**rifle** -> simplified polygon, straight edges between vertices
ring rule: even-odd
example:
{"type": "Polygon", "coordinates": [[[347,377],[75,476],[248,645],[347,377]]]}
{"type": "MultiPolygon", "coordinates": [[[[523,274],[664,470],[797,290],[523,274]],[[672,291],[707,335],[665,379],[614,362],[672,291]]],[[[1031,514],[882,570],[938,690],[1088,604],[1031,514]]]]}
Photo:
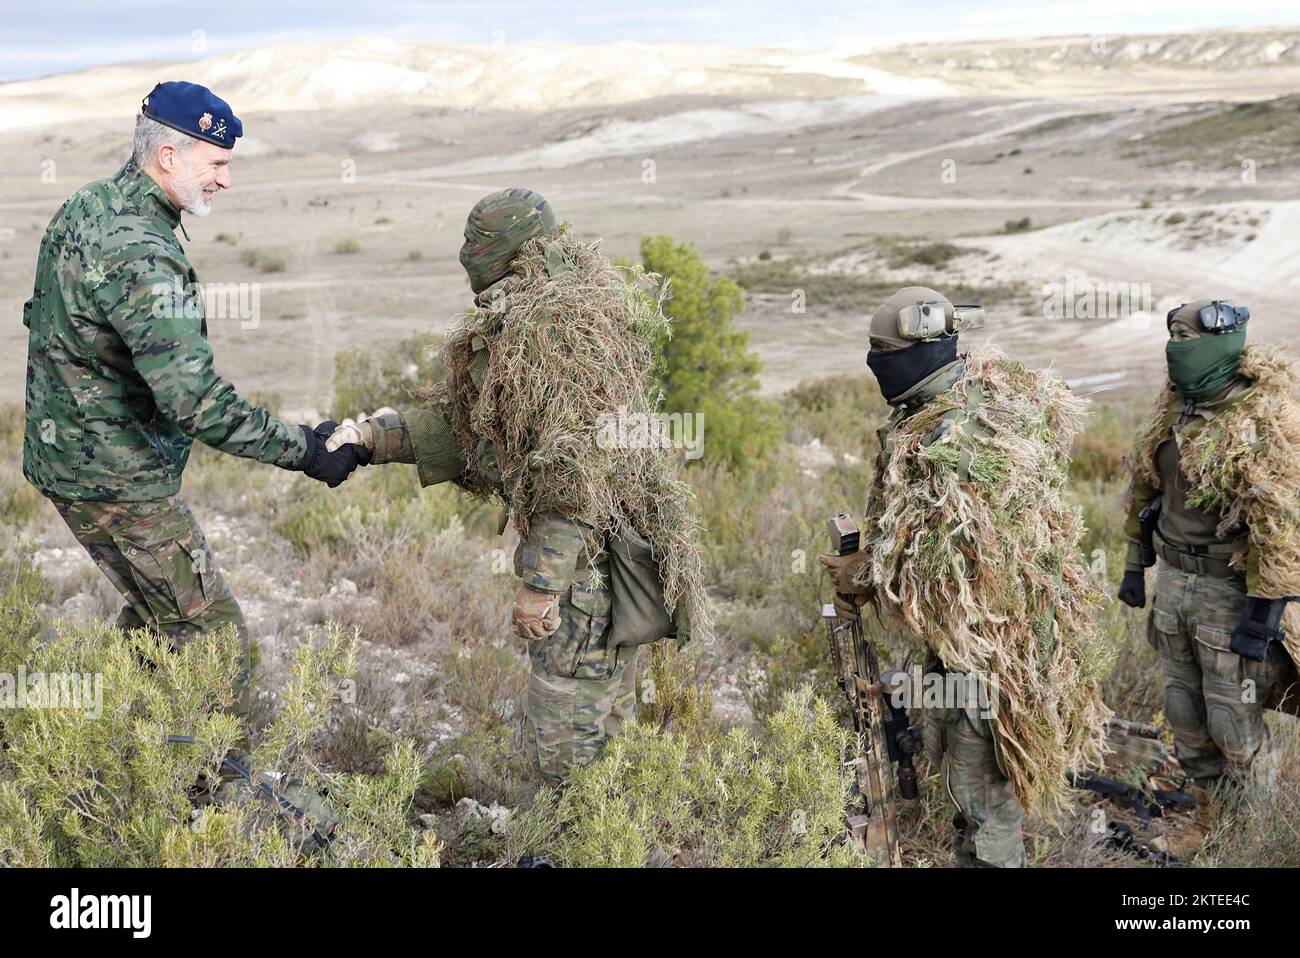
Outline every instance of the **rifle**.
{"type": "MultiPolygon", "coordinates": [[[[222,761],[222,765],[250,784],[258,795],[274,802],[282,813],[288,813],[296,819],[300,826],[306,823],[308,813],[271,787],[261,773],[254,773],[228,754],[222,761]]],[[[314,823],[309,836],[319,848],[326,848],[332,840],[333,826],[323,831],[319,824],[314,823]]],[[[167,743],[195,744],[195,736],[167,735],[167,743]]]]}
{"type": "Polygon", "coordinates": [[[1067,777],[1071,786],[1078,789],[1086,789],[1107,797],[1127,800],[1141,822],[1147,823],[1154,817],[1161,817],[1169,810],[1195,808],[1198,804],[1195,797],[1180,789],[1143,789],[1093,773],[1069,773],[1067,777]]]}
{"type": "MultiPolygon", "coordinates": [[[[893,702],[894,685],[882,683],[875,648],[863,632],[860,616],[846,622],[838,617],[833,604],[824,604],[822,612],[837,682],[847,700],[861,748],[856,764],[857,772],[855,791],[864,808],[861,813],[848,816],[846,823],[853,838],[866,853],[895,867],[901,867],[894,770],[896,766],[898,794],[905,799],[917,798],[917,780],[912,758],[914,739],[905,709],[893,702]]],[[[840,557],[859,551],[861,535],[852,517],[839,513],[829,521],[831,550],[840,557]]]]}

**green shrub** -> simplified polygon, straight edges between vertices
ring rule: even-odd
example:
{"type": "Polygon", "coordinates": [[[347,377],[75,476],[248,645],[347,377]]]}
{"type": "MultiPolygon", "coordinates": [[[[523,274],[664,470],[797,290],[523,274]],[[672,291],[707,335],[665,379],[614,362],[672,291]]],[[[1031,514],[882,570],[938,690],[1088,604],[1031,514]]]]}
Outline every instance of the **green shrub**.
{"type": "Polygon", "coordinates": [[[739,726],[702,743],[637,721],[611,742],[600,760],[577,772],[561,795],[547,789],[531,811],[511,829],[510,856],[545,847],[558,864],[579,867],[640,867],[654,858],[685,865],[727,867],[849,865],[867,862],[844,844],[844,817],[849,784],[845,763],[850,739],[825,703],[806,688],[786,696],[781,709],[767,721],[762,738],[739,726]]]}
{"type": "Polygon", "coordinates": [[[345,238],[337,241],[334,247],[334,253],[347,255],[356,253],[361,251],[361,246],[359,242],[350,238],[345,238]]]}
{"type": "Polygon", "coordinates": [[[441,337],[414,336],[364,349],[345,350],[335,355],[334,392],[331,416],[340,421],[345,417],[371,413],[384,406],[402,409],[414,404],[413,392],[418,386],[436,384],[446,376],[441,357],[441,337]]]}
{"type": "Polygon", "coordinates": [[[433,837],[411,828],[408,815],[421,768],[410,742],[400,743],[389,752],[385,773],[379,777],[331,776],[315,768],[308,745],[323,726],[340,680],[352,672],[357,640],[331,628],[317,643],[300,645],[278,716],[264,732],[244,728],[232,712],[241,648],[232,629],[171,650],[167,642],[142,631],[128,634],[106,626],[85,629],[62,626],[52,641],[26,649],[27,673],[84,675],[98,696],[91,707],[29,707],[0,709],[0,734],[9,746],[0,756],[0,864],[92,867],[437,864],[438,848],[433,837]],[[325,793],[340,822],[336,837],[326,850],[313,854],[295,838],[302,833],[275,804],[238,787],[222,789],[240,798],[195,806],[200,781],[218,782],[223,758],[242,741],[251,742],[251,767],[271,782],[301,783],[302,795],[325,793]],[[168,742],[169,735],[193,735],[194,743],[168,742]]]}
{"type": "Polygon", "coordinates": [[[936,268],[943,268],[955,257],[968,251],[948,242],[929,242],[917,245],[897,243],[888,248],[890,256],[888,263],[890,268],[897,269],[912,265],[918,265],[936,268]]]}
{"type": "Polygon", "coordinates": [[[645,270],[662,275],[671,285],[671,300],[664,308],[672,322],[671,337],[661,345],[663,364],[659,377],[664,394],[663,411],[699,414],[704,418],[704,458],[737,467],[770,453],[780,440],[775,405],[759,398],[756,374],[762,366],[758,357],[748,351],[748,335],[734,328],[734,317],[744,309],[744,291],[728,278],[713,279],[693,244],[679,244],[663,235],[642,238],[641,254],[645,270]]]}

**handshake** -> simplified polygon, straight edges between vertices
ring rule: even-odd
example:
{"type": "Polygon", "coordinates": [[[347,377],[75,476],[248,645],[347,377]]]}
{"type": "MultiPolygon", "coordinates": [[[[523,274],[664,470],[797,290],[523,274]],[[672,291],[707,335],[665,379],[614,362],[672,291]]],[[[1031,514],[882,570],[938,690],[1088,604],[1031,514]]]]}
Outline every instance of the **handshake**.
{"type": "Polygon", "coordinates": [[[343,483],[358,466],[369,465],[373,457],[374,447],[373,433],[368,430],[369,422],[365,416],[358,424],[346,419],[342,426],[333,420],[326,420],[313,428],[301,425],[307,448],[297,470],[334,488],[343,483]]]}

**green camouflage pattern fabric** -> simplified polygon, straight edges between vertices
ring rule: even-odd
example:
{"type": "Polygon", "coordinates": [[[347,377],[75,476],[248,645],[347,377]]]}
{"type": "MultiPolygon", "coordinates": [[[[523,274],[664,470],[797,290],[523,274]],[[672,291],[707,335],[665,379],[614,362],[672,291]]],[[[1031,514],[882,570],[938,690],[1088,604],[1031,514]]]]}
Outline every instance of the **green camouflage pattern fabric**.
{"type": "Polygon", "coordinates": [[[933,763],[940,768],[945,788],[956,809],[953,824],[956,831],[955,860],[959,867],[1023,867],[1027,862],[1022,830],[1024,814],[1008,778],[997,762],[992,724],[973,707],[959,708],[927,708],[923,725],[923,733],[927,749],[933,763]]]}
{"type": "Polygon", "coordinates": [[[47,228],[40,246],[33,297],[24,305],[24,323],[29,330],[23,475],[47,496],[78,500],[131,503],[175,496],[194,439],[231,454],[293,469],[307,451],[301,431],[247,401],[214,368],[203,299],[196,275],[173,231],[180,224],[180,213],[150,176],[129,162],[112,177],[81,188],[62,206],[47,228]]]}
{"type": "Polygon", "coordinates": [[[107,503],[57,499],[51,501],[78,541],[126,601],[115,623],[124,630],[146,628],[181,642],[231,624],[245,640],[247,633],[242,613],[231,593],[201,529],[188,506],[179,496],[161,500],[107,503]]]}
{"type": "MultiPolygon", "coordinates": [[[[922,724],[923,736],[932,764],[939,768],[947,792],[957,810],[953,820],[955,832],[955,863],[962,867],[1022,867],[1027,863],[1023,835],[1024,811],[1014,793],[1010,780],[998,762],[992,724],[972,708],[927,708],[922,724]]],[[[965,372],[961,360],[935,372],[899,399],[886,422],[876,431],[880,446],[875,475],[881,475],[896,445],[892,433],[896,425],[914,414],[917,409],[954,385],[965,372]]],[[[984,430],[973,413],[985,399],[978,389],[967,394],[967,407],[948,410],[924,442],[928,446],[941,441],[954,429],[984,430]]],[[[865,530],[874,528],[872,519],[882,502],[874,494],[866,507],[865,530]]],[[[948,671],[931,653],[927,660],[926,672],[948,671]]],[[[963,459],[955,465],[963,481],[968,479],[969,460],[963,459]]]]}
{"type": "Polygon", "coordinates": [[[482,293],[505,275],[511,262],[523,244],[537,236],[557,233],[558,226],[553,212],[544,198],[532,190],[512,188],[489,194],[478,201],[468,216],[459,258],[470,279],[471,287],[476,294],[482,293]]]}
{"type": "Polygon", "coordinates": [[[1274,752],[1262,711],[1287,667],[1287,654],[1280,643],[1269,643],[1265,661],[1249,660],[1230,650],[1231,634],[1242,619],[1247,597],[1245,578],[1238,573],[1226,578],[1183,571],[1159,559],[1157,563],[1156,585],[1148,618],[1148,639],[1162,660],[1164,713],[1174,735],[1175,753],[1187,775],[1205,783],[1226,774],[1238,781],[1250,773],[1270,774],[1274,752]]]}
{"type": "Polygon", "coordinates": [[[607,650],[612,599],[609,581],[608,555],[602,551],[591,577],[577,577],[560,599],[560,627],[549,638],[528,641],[531,672],[525,709],[525,733],[538,773],[553,783],[563,782],[573,771],[599,758],[608,742],[635,713],[637,648],[607,650]]]}
{"type": "Polygon", "coordinates": [[[402,414],[394,412],[371,417],[369,421],[374,441],[372,464],[391,462],[413,463],[416,461],[408,427],[402,414]]]}

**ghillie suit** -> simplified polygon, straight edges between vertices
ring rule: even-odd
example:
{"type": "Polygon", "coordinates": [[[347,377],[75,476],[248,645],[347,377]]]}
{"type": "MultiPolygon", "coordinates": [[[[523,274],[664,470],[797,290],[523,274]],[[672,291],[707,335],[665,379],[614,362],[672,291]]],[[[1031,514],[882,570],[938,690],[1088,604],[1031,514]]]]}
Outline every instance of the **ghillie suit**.
{"type": "MultiPolygon", "coordinates": [[[[1188,485],[1186,505],[1220,515],[1216,537],[1237,544],[1229,559],[1229,566],[1245,577],[1246,594],[1269,599],[1300,595],[1300,370],[1276,348],[1245,347],[1237,374],[1249,382],[1214,418],[1181,436],[1178,463],[1188,485]]],[[[1163,490],[1155,454],[1180,414],[1181,396],[1166,382],[1152,417],[1139,433],[1132,462],[1135,484],[1147,497],[1163,490]]],[[[1300,663],[1300,604],[1292,602],[1284,612],[1285,646],[1293,662],[1300,663]]]]}
{"type": "Polygon", "coordinates": [[[858,575],[858,585],[874,585],[874,602],[902,619],[949,671],[986,676],[996,695],[996,711],[991,720],[998,761],[1022,806],[1056,822],[1070,801],[1067,773],[1097,766],[1104,751],[1104,723],[1109,714],[1096,687],[1112,661],[1094,619],[1105,598],[1098,581],[1080,559],[1081,511],[1067,500],[1068,447],[1081,426],[1086,404],[1058,380],[986,348],[965,357],[965,366],[951,386],[918,408],[900,404],[882,430],[882,452],[867,515],[869,563],[858,575]]]}
{"type": "Polygon", "coordinates": [[[476,308],[450,333],[443,348],[447,379],[426,394],[449,409],[451,425],[462,450],[481,450],[466,456],[466,470],[453,480],[473,494],[486,497],[499,492],[511,508],[521,536],[527,536],[531,517],[553,512],[591,527],[595,552],[628,526],[649,543],[663,583],[665,605],[678,622],[679,636],[709,639],[713,633],[699,550],[700,526],[689,487],[676,476],[676,463],[658,426],[651,377],[656,358],[656,343],[669,334],[668,324],[641,271],[621,271],[600,254],[597,244],[584,245],[564,232],[527,241],[511,263],[511,274],[479,295],[476,308]]]}

